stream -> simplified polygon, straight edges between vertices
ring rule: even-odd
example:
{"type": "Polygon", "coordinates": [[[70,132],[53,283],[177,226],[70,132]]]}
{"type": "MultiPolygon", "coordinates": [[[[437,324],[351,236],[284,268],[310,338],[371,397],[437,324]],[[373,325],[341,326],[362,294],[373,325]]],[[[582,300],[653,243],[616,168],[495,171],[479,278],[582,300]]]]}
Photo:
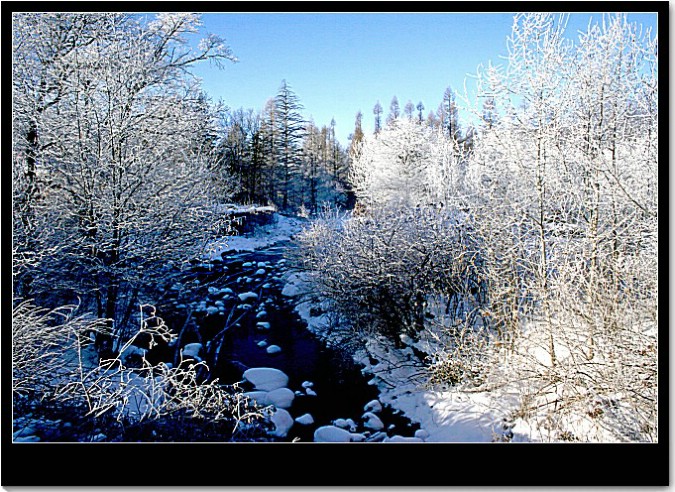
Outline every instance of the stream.
{"type": "Polygon", "coordinates": [[[311,442],[318,427],[332,424],[337,419],[351,420],[350,431],[364,434],[368,439],[379,440],[386,435],[412,436],[419,426],[386,406],[376,414],[385,426],[376,437],[378,429],[364,427],[364,407],[379,396],[377,388],[368,384],[368,378],[348,354],[328,347],[308,330],[305,322],[294,309],[294,299],[281,294],[284,284],[282,277],[290,271],[285,255],[294,245],[288,240],[258,250],[223,253],[223,259],[195,264],[182,283],[170,287],[158,309],[170,327],[183,327],[178,343],[182,347],[190,343],[201,343],[205,350],[199,353],[210,364],[212,376],[224,384],[242,381],[245,369],[262,367],[280,369],[290,378],[286,386],[296,394],[291,405],[287,410],[294,419],[305,414],[311,414],[314,423],[302,424],[296,421],[285,436],[273,440],[311,442]]]}

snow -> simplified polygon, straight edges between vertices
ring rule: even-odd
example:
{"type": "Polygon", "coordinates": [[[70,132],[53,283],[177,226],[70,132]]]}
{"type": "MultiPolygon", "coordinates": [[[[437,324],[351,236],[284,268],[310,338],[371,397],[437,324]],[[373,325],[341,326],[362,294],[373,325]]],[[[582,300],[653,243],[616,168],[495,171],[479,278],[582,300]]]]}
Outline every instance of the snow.
{"type": "Polygon", "coordinates": [[[364,412],[369,412],[378,413],[382,411],[382,407],[381,403],[377,400],[371,400],[371,401],[367,403],[364,407],[364,412]]]}
{"type": "Polygon", "coordinates": [[[352,442],[353,438],[352,433],[338,427],[330,425],[322,426],[316,429],[314,433],[314,442],[352,442]]]}
{"type": "Polygon", "coordinates": [[[305,390],[307,395],[312,396],[317,396],[317,393],[313,390],[310,388],[306,388],[305,390]]]}
{"type": "Polygon", "coordinates": [[[415,437],[419,438],[423,440],[429,437],[429,433],[423,429],[418,429],[415,433],[415,437]]]}
{"type": "Polygon", "coordinates": [[[264,340],[262,340],[257,343],[257,346],[262,348],[267,346],[268,342],[264,340]]]}
{"type": "Polygon", "coordinates": [[[395,436],[385,438],[383,441],[384,442],[405,443],[403,442],[424,442],[423,440],[417,437],[409,437],[397,435],[393,435],[395,436]]]}
{"type": "Polygon", "coordinates": [[[250,382],[257,390],[270,391],[287,386],[289,378],[285,373],[278,369],[263,367],[247,369],[243,374],[243,378],[250,382]]]}
{"type": "Polygon", "coordinates": [[[382,430],[384,428],[384,424],[378,416],[371,412],[365,412],[362,417],[365,421],[364,426],[369,429],[376,431],[382,430]]]}
{"type": "Polygon", "coordinates": [[[262,330],[269,330],[271,326],[269,322],[257,322],[256,324],[256,328],[262,330]]]}
{"type": "Polygon", "coordinates": [[[260,311],[256,314],[256,318],[258,319],[265,318],[263,317],[267,316],[267,312],[263,310],[261,311],[260,311]]]}
{"type": "Polygon", "coordinates": [[[286,437],[286,436],[293,425],[294,421],[289,412],[282,408],[277,408],[271,416],[270,421],[275,425],[275,430],[270,433],[273,435],[279,437],[286,437]]]}
{"type": "Polygon", "coordinates": [[[13,442],[39,442],[40,440],[39,436],[33,435],[28,435],[30,436],[21,437],[17,437],[13,439],[13,442]]]}
{"type": "MultiPolygon", "coordinates": [[[[377,374],[368,383],[378,387],[380,404],[389,406],[420,426],[427,437],[404,438],[407,442],[493,442],[496,430],[506,415],[507,403],[488,393],[479,392],[471,393],[455,388],[444,390],[426,389],[424,371],[409,363],[409,346],[404,350],[393,348],[391,343],[382,337],[369,338],[366,348],[355,355],[355,360],[365,366],[363,373],[367,376],[377,374]],[[374,365],[370,364],[370,358],[379,361],[374,365]]],[[[295,310],[308,325],[308,329],[329,343],[340,343],[339,335],[329,334],[329,325],[325,314],[318,317],[310,316],[311,302],[305,301],[297,304],[295,310]]],[[[293,278],[287,276],[286,281],[292,281],[294,291],[306,282],[304,275],[295,274],[293,278]]],[[[522,429],[517,426],[513,429],[515,440],[532,440],[518,433],[522,429]]],[[[368,415],[367,421],[377,427],[377,422],[368,415]]],[[[403,438],[399,436],[392,442],[398,442],[403,438]]],[[[369,412],[374,415],[373,408],[368,408],[369,412]]]]}
{"type": "Polygon", "coordinates": [[[295,421],[296,422],[302,425],[310,425],[314,423],[314,420],[311,414],[307,413],[304,414],[296,418],[295,421]]]}
{"type": "Polygon", "coordinates": [[[147,354],[147,350],[133,345],[129,345],[124,351],[120,353],[120,357],[124,360],[135,355],[140,357],[145,358],[146,354],[147,354]]]}
{"type": "Polygon", "coordinates": [[[272,213],[276,212],[276,208],[272,206],[265,206],[253,204],[249,205],[235,204],[227,203],[229,204],[219,204],[214,207],[214,209],[217,213],[226,214],[265,213],[272,213]]]}
{"type": "Polygon", "coordinates": [[[314,383],[310,381],[305,381],[300,385],[304,388],[309,388],[313,387],[314,383]]]}
{"type": "Polygon", "coordinates": [[[258,294],[257,294],[253,292],[245,292],[240,294],[238,296],[239,300],[244,303],[251,300],[258,300],[258,294]]]}
{"type": "Polygon", "coordinates": [[[244,396],[249,398],[255,400],[258,405],[264,406],[268,405],[268,393],[270,392],[264,391],[254,391],[248,392],[243,393],[244,396]]]}
{"type": "MultiPolygon", "coordinates": [[[[292,236],[298,233],[306,223],[306,219],[291,217],[278,213],[274,213],[273,223],[257,228],[254,234],[224,237],[215,241],[209,245],[207,258],[212,259],[219,259],[223,253],[231,251],[237,252],[244,251],[253,251],[271,246],[277,243],[291,240],[292,236]]],[[[263,210],[259,206],[257,210],[263,210]]]]}
{"type": "Polygon", "coordinates": [[[355,432],[357,428],[356,424],[351,418],[347,419],[341,418],[337,418],[339,419],[336,419],[332,422],[334,426],[344,429],[348,429],[351,432],[355,432]]]}
{"type": "Polygon", "coordinates": [[[254,273],[254,276],[264,276],[266,274],[266,270],[263,268],[259,269],[254,273]]]}
{"type": "Polygon", "coordinates": [[[189,343],[183,348],[182,353],[184,358],[193,358],[198,361],[201,361],[201,359],[198,355],[202,348],[203,347],[201,343],[189,343]]]}
{"type": "Polygon", "coordinates": [[[283,350],[278,345],[269,345],[266,349],[267,353],[270,354],[274,354],[279,353],[283,350]]]}
{"type": "Polygon", "coordinates": [[[289,389],[284,387],[285,388],[279,388],[275,390],[269,391],[267,394],[267,404],[271,404],[278,408],[289,408],[292,404],[295,397],[294,392],[289,389]]]}

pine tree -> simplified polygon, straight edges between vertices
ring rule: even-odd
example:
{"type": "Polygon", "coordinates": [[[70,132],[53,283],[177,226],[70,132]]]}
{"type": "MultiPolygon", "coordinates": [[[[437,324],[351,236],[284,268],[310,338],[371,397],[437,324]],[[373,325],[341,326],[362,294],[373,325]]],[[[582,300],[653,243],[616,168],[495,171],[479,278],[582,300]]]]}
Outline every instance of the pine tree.
{"type": "Polygon", "coordinates": [[[425,109],[424,105],[420,100],[417,105],[416,107],[418,111],[419,123],[422,124],[423,120],[423,110],[425,109]]]}
{"type": "Polygon", "coordinates": [[[379,101],[377,101],[373,109],[373,114],[375,115],[374,124],[374,133],[376,134],[380,132],[381,130],[381,116],[383,112],[383,109],[379,101]]]}
{"type": "Polygon", "coordinates": [[[351,143],[350,147],[349,154],[352,159],[356,158],[359,152],[360,145],[364,137],[364,134],[362,128],[362,119],[363,115],[361,111],[359,110],[356,115],[355,124],[355,129],[351,139],[351,143]]]}
{"type": "Polygon", "coordinates": [[[404,110],[405,113],[409,121],[411,121],[415,110],[415,107],[413,103],[409,100],[406,104],[404,110]]]}
{"type": "Polygon", "coordinates": [[[461,139],[461,133],[459,123],[458,109],[456,103],[456,99],[454,91],[450,86],[444,91],[443,101],[441,104],[443,111],[442,124],[447,135],[458,141],[461,139]]]}
{"type": "Polygon", "coordinates": [[[282,209],[288,209],[292,201],[292,179],[297,170],[300,163],[300,143],[304,130],[305,122],[300,112],[303,108],[296,95],[284,79],[275,100],[276,125],[278,137],[276,151],[281,173],[281,191],[282,209]]]}
{"type": "Polygon", "coordinates": [[[387,118],[387,124],[390,125],[394,123],[398,119],[400,115],[400,109],[398,100],[396,96],[394,96],[390,104],[390,110],[389,114],[387,118]]]}

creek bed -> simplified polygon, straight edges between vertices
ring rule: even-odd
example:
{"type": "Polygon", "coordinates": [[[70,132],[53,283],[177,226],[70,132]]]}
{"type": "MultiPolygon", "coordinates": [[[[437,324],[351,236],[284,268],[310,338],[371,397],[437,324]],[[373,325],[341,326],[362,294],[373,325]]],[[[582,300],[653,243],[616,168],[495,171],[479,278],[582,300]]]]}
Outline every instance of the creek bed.
{"type": "MultiPolygon", "coordinates": [[[[243,371],[249,368],[264,367],[279,369],[289,377],[288,386],[296,395],[288,411],[294,419],[308,412],[315,420],[311,425],[294,424],[286,436],[278,439],[285,441],[313,441],[314,430],[320,426],[332,424],[336,419],[351,419],[358,427],[357,432],[371,434],[374,430],[365,428],[363,418],[365,404],[378,398],[378,390],[370,384],[349,354],[328,347],[307,329],[306,324],[294,309],[293,300],[282,295],[283,283],[282,276],[289,272],[283,255],[292,246],[288,241],[277,245],[254,251],[224,253],[222,262],[196,265],[189,277],[198,280],[198,288],[190,290],[191,299],[179,298],[177,291],[169,293],[160,312],[170,311],[170,306],[185,305],[192,310],[192,330],[185,330],[180,346],[197,341],[209,348],[212,377],[217,377],[223,384],[232,384],[242,380],[243,371]],[[267,349],[274,344],[282,350],[276,353],[268,353],[267,349]],[[227,327],[221,338],[212,339],[227,327]],[[309,390],[302,385],[307,382],[312,383],[309,390]]],[[[378,414],[385,426],[383,431],[390,435],[412,436],[419,426],[385,406],[378,414]]],[[[177,325],[184,325],[184,318],[171,320],[177,325]]]]}

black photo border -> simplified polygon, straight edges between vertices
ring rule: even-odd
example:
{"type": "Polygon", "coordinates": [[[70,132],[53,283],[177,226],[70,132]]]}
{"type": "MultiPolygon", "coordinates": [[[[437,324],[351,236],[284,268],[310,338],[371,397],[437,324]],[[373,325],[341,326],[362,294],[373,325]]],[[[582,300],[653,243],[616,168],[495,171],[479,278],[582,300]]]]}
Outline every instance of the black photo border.
{"type": "MultiPolygon", "coordinates": [[[[21,486],[349,486],[528,486],[633,486],[670,485],[669,457],[669,311],[666,303],[666,322],[659,325],[659,443],[632,444],[444,443],[398,444],[350,443],[12,443],[11,321],[12,303],[11,255],[7,248],[9,241],[3,241],[3,277],[2,372],[1,483],[2,487],[21,486]]],[[[2,93],[4,102],[11,102],[11,13],[19,11],[101,11],[158,12],[162,11],[229,12],[271,11],[298,12],[444,12],[505,12],[532,11],[569,12],[657,12],[660,39],[669,39],[670,4],[666,1],[628,2],[328,2],[45,2],[3,1],[2,6],[2,93]]],[[[660,113],[660,133],[668,129],[669,87],[669,42],[659,45],[660,113]]],[[[6,103],[3,113],[3,176],[11,180],[11,107],[6,103]]],[[[660,212],[663,226],[659,245],[662,266],[669,271],[668,229],[669,207],[663,206],[660,212]]],[[[661,178],[668,180],[669,156],[668,135],[661,139],[661,178]]],[[[669,296],[668,276],[660,275],[661,296],[669,296]]],[[[10,220],[1,222],[5,239],[11,237],[10,220]]],[[[3,187],[3,205],[11,207],[11,194],[3,187]]]]}

